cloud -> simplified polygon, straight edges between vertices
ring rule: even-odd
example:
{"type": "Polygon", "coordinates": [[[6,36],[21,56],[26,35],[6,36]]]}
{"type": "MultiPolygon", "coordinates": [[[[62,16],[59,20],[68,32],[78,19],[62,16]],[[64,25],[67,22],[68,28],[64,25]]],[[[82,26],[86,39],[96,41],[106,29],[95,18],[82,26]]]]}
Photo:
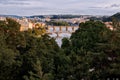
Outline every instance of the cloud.
{"type": "Polygon", "coordinates": [[[32,15],[37,14],[35,15],[44,14],[102,14],[100,15],[107,14],[112,14],[118,11],[119,11],[120,5],[120,1],[118,0],[0,0],[0,14],[9,14],[26,15],[32,15]]]}
{"type": "Polygon", "coordinates": [[[88,8],[95,9],[119,9],[120,8],[120,4],[108,4],[104,5],[104,3],[102,6],[100,5],[90,7],[88,8]]]}
{"type": "Polygon", "coordinates": [[[24,1],[12,0],[0,0],[0,4],[5,6],[8,5],[28,5],[30,4],[24,1]]]}
{"type": "Polygon", "coordinates": [[[112,4],[110,5],[105,7],[105,8],[110,9],[119,9],[120,8],[120,4],[112,4]]]}
{"type": "Polygon", "coordinates": [[[112,5],[105,7],[108,8],[120,8],[120,4],[112,4],[112,5]]]}

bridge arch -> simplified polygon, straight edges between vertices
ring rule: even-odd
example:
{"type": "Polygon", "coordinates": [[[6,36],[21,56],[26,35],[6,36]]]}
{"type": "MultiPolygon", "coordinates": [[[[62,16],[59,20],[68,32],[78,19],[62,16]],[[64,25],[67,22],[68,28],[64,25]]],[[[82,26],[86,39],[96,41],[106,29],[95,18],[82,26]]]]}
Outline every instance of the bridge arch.
{"type": "Polygon", "coordinates": [[[59,34],[63,33],[67,33],[71,34],[76,31],[79,27],[77,26],[47,26],[47,33],[50,34],[55,33],[58,37],[59,35],[59,34]]]}

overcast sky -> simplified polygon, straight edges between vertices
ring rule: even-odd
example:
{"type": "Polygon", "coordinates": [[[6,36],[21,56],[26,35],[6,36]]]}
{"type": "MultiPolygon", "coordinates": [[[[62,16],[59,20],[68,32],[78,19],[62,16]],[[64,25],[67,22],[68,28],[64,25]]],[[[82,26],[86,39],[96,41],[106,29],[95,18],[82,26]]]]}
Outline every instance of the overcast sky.
{"type": "Polygon", "coordinates": [[[18,15],[22,16],[35,15],[39,15],[43,14],[41,15],[54,14],[73,14],[90,15],[111,15],[115,13],[120,12],[120,0],[0,0],[0,14],[11,15],[18,15]]]}

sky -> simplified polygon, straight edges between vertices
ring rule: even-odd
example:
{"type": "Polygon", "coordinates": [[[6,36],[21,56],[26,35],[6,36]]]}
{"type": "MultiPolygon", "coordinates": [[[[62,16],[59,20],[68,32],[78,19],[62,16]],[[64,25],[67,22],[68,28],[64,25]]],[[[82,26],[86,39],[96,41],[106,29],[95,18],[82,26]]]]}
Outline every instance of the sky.
{"type": "Polygon", "coordinates": [[[82,15],[111,15],[115,13],[120,12],[120,0],[0,0],[0,14],[9,15],[17,15],[22,16],[39,15],[44,15],[61,14],[65,14],[82,15]]]}

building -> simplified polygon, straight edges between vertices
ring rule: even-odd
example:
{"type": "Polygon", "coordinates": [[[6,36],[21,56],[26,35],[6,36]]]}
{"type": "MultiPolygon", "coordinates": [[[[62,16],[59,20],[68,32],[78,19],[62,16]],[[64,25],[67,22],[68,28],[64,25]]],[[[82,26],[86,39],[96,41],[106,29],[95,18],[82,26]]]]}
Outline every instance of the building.
{"type": "Polygon", "coordinates": [[[0,17],[0,21],[5,21],[7,19],[4,17],[0,17]]]}
{"type": "Polygon", "coordinates": [[[33,29],[34,25],[34,24],[30,22],[26,19],[21,19],[23,20],[18,20],[18,23],[21,25],[20,30],[21,31],[25,31],[29,29],[33,29]]]}
{"type": "Polygon", "coordinates": [[[110,29],[111,30],[113,30],[112,22],[105,22],[106,27],[110,29]]]}

